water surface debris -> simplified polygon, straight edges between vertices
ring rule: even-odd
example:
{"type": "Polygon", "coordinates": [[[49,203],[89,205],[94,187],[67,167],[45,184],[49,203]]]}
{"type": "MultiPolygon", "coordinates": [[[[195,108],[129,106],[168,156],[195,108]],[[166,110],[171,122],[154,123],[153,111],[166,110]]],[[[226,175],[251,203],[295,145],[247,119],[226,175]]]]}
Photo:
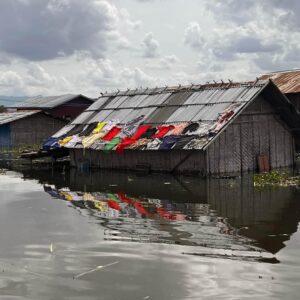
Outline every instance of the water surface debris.
{"type": "Polygon", "coordinates": [[[77,279],[86,275],[92,273],[101,269],[106,268],[108,267],[119,263],[120,262],[117,261],[113,262],[109,264],[107,264],[103,266],[100,265],[92,269],[81,273],[73,277],[73,279],[77,279]]]}

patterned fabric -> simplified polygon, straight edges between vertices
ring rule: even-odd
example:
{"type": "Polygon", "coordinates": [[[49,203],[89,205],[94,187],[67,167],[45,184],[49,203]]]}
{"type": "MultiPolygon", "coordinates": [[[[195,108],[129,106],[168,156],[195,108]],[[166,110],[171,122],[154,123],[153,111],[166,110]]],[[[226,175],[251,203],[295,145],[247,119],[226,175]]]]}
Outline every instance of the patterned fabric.
{"type": "Polygon", "coordinates": [[[125,125],[124,126],[121,133],[122,135],[130,137],[135,133],[138,127],[141,123],[144,118],[144,115],[142,115],[138,117],[129,122],[125,125]]]}
{"type": "Polygon", "coordinates": [[[150,150],[158,150],[159,147],[161,143],[162,143],[160,139],[156,139],[151,142],[147,144],[147,148],[145,149],[150,150]]]}

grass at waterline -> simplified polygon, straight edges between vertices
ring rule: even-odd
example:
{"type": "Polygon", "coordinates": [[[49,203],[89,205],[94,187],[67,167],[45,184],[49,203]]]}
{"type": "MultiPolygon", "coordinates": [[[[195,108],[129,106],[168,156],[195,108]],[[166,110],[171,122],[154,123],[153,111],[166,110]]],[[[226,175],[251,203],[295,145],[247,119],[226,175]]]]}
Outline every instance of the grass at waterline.
{"type": "Polygon", "coordinates": [[[276,171],[272,171],[268,173],[256,174],[255,173],[253,183],[254,181],[254,187],[259,189],[269,187],[275,188],[284,187],[294,186],[295,187],[300,187],[300,176],[289,176],[287,173],[283,172],[276,171]]]}

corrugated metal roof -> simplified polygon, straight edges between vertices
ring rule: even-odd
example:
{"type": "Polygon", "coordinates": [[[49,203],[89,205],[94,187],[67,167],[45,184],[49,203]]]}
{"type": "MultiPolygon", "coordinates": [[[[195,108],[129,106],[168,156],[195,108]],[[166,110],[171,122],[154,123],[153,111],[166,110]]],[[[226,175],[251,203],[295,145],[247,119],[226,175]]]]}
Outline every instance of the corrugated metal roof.
{"type": "Polygon", "coordinates": [[[12,112],[8,112],[0,113],[0,125],[1,125],[5,124],[10,123],[19,119],[25,118],[29,116],[33,115],[40,112],[41,111],[34,110],[36,111],[24,111],[12,112]]]}
{"type": "Polygon", "coordinates": [[[47,97],[42,96],[32,97],[28,98],[23,102],[17,105],[17,107],[22,108],[53,108],[60,105],[64,104],[77,98],[81,96],[89,100],[93,101],[93,100],[79,94],[65,94],[67,95],[53,96],[45,96],[47,97]]]}
{"type": "Polygon", "coordinates": [[[290,70],[292,71],[288,71],[276,72],[263,75],[261,78],[263,80],[271,79],[279,88],[283,93],[299,93],[300,91],[300,70],[290,70]]]}
{"type": "Polygon", "coordinates": [[[113,94],[106,94],[102,96],[90,107],[70,124],[75,125],[90,124],[94,122],[100,122],[115,121],[121,126],[143,115],[142,123],[151,125],[176,124],[183,122],[196,122],[200,125],[195,133],[197,136],[195,146],[191,149],[204,149],[238,116],[241,111],[260,94],[268,99],[271,99],[270,103],[279,108],[278,114],[284,111],[282,118],[291,129],[300,128],[300,121],[299,114],[285,96],[279,92],[273,83],[268,80],[266,81],[261,81],[242,83],[218,84],[197,86],[170,88],[161,88],[120,92],[113,94]]]}

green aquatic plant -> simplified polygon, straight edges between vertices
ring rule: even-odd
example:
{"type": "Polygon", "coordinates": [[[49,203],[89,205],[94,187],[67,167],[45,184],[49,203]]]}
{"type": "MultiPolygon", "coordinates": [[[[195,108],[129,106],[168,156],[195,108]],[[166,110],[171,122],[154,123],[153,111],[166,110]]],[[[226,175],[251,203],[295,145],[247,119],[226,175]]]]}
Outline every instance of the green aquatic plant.
{"type": "Polygon", "coordinates": [[[255,187],[258,188],[272,187],[275,188],[292,186],[299,187],[300,185],[300,176],[295,176],[293,177],[284,172],[274,171],[267,173],[256,174],[255,173],[253,182],[255,187]]]}

